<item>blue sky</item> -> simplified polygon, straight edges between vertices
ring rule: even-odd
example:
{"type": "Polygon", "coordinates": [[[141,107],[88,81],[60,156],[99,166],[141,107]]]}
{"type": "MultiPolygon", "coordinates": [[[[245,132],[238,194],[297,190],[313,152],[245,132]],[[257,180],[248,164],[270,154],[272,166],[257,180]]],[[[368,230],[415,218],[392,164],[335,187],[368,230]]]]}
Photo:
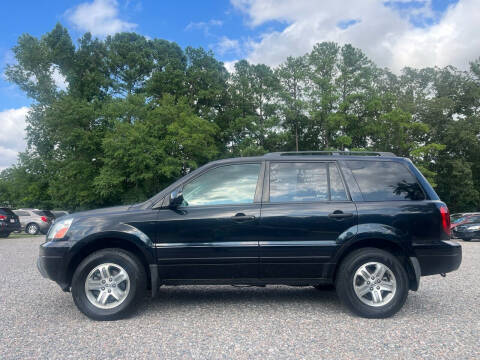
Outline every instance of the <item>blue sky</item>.
{"type": "Polygon", "coordinates": [[[181,46],[201,46],[213,50],[218,58],[226,63],[227,68],[232,69],[233,62],[244,57],[254,63],[265,63],[272,66],[278,65],[289,55],[302,55],[311,50],[315,43],[323,41],[335,41],[341,44],[350,43],[360,48],[376,63],[399,73],[404,66],[420,67],[451,64],[467,70],[469,62],[480,56],[480,38],[478,34],[478,20],[480,16],[479,0],[250,0],[157,1],[149,0],[89,0],[63,1],[57,0],[37,1],[4,1],[0,6],[0,124],[0,151],[4,156],[0,163],[0,169],[16,161],[16,154],[24,149],[24,119],[31,102],[18,88],[5,80],[3,73],[6,64],[15,62],[11,49],[23,32],[38,37],[51,30],[58,21],[68,28],[73,39],[78,39],[84,32],[89,31],[101,38],[119,31],[134,31],[152,38],[157,37],[177,42],[181,46]]]}
{"type": "MultiPolygon", "coordinates": [[[[189,46],[210,48],[215,51],[220,59],[227,61],[236,59],[242,55],[239,51],[222,52],[218,44],[224,36],[230,39],[238,39],[256,36],[261,33],[273,29],[281,29],[286,25],[273,21],[254,28],[246,26],[244,14],[234,7],[230,2],[218,0],[208,1],[141,1],[135,0],[127,1],[117,0],[119,18],[128,23],[137,24],[132,30],[153,38],[157,37],[177,42],[182,47],[189,46]]],[[[73,24],[69,19],[69,11],[82,3],[92,3],[92,1],[68,1],[50,0],[48,1],[13,1],[3,2],[1,6],[2,12],[0,26],[0,53],[2,73],[6,63],[14,62],[12,54],[9,50],[15,45],[18,37],[24,32],[39,37],[53,28],[58,21],[69,29],[73,39],[77,39],[85,32],[73,24]]],[[[0,111],[6,109],[29,105],[30,101],[14,86],[10,84],[2,77],[0,81],[0,111]]]]}

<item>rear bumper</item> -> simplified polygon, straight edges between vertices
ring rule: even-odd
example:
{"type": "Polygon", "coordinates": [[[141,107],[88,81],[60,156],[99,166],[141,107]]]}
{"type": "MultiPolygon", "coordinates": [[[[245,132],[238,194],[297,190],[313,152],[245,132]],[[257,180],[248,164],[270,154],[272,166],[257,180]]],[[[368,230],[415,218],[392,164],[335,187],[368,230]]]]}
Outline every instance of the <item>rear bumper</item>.
{"type": "Polygon", "coordinates": [[[39,229],[42,234],[46,235],[52,224],[50,223],[41,222],[41,223],[37,224],[39,225],[39,229]]]}
{"type": "Polygon", "coordinates": [[[21,229],[20,223],[16,222],[16,223],[2,222],[0,225],[0,233],[10,233],[16,231],[20,231],[21,229]]]}
{"type": "Polygon", "coordinates": [[[415,254],[418,260],[420,266],[421,276],[425,276],[450,272],[458,269],[462,260],[462,249],[460,244],[450,241],[442,241],[430,244],[418,244],[413,246],[415,254]]]}

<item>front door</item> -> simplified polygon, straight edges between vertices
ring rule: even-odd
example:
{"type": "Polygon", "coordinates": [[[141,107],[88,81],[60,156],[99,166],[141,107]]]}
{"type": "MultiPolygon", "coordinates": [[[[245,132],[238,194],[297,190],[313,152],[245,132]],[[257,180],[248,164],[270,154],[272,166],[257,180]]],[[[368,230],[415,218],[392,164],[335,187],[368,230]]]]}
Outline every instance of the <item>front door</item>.
{"type": "Polygon", "coordinates": [[[175,209],[160,209],[158,227],[159,239],[155,246],[159,268],[159,276],[167,283],[173,283],[177,280],[213,280],[218,279],[220,283],[226,279],[249,279],[258,277],[259,247],[257,232],[260,215],[261,185],[260,176],[262,168],[262,163],[238,163],[211,168],[182,186],[184,201],[182,205],[175,209]]]}
{"type": "Polygon", "coordinates": [[[350,201],[338,168],[335,162],[272,162],[268,164],[269,171],[265,180],[264,200],[259,228],[260,240],[260,276],[267,278],[289,279],[326,278],[331,259],[338,246],[340,239],[353,236],[356,231],[357,213],[355,204],[350,201]]]}

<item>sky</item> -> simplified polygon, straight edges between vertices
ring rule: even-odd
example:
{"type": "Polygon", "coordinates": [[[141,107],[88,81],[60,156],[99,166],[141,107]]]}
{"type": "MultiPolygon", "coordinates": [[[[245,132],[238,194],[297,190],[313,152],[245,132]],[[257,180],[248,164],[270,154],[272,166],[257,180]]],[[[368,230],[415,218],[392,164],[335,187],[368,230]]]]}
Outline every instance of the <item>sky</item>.
{"type": "MultiPolygon", "coordinates": [[[[78,39],[86,30],[100,38],[122,31],[134,31],[152,38],[161,38],[178,43],[182,47],[191,46],[211,49],[219,60],[224,61],[227,69],[232,70],[235,60],[246,59],[253,63],[265,63],[274,67],[291,55],[298,56],[310,51],[316,42],[333,41],[343,44],[348,43],[360,48],[379,66],[386,67],[398,73],[405,66],[420,67],[453,65],[461,69],[467,69],[470,61],[480,57],[480,37],[478,33],[478,22],[480,18],[480,0],[251,0],[175,0],[47,0],[26,1],[3,1],[0,8],[0,170],[16,163],[18,152],[25,150],[25,117],[32,103],[16,86],[6,81],[4,74],[5,66],[16,62],[11,50],[21,34],[28,33],[38,37],[51,30],[58,21],[68,29],[73,39],[78,39]]],[[[57,86],[66,87],[60,74],[54,74],[57,86]]]]}

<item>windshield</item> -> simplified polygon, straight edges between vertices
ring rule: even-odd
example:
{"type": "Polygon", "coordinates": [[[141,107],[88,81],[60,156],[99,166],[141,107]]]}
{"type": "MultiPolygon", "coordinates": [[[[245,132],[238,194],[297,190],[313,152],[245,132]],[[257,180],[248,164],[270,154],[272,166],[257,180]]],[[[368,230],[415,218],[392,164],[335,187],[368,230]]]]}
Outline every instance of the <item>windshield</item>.
{"type": "Polygon", "coordinates": [[[460,223],[461,222],[465,220],[467,218],[463,217],[461,217],[457,219],[452,222],[454,224],[460,223]]]}

